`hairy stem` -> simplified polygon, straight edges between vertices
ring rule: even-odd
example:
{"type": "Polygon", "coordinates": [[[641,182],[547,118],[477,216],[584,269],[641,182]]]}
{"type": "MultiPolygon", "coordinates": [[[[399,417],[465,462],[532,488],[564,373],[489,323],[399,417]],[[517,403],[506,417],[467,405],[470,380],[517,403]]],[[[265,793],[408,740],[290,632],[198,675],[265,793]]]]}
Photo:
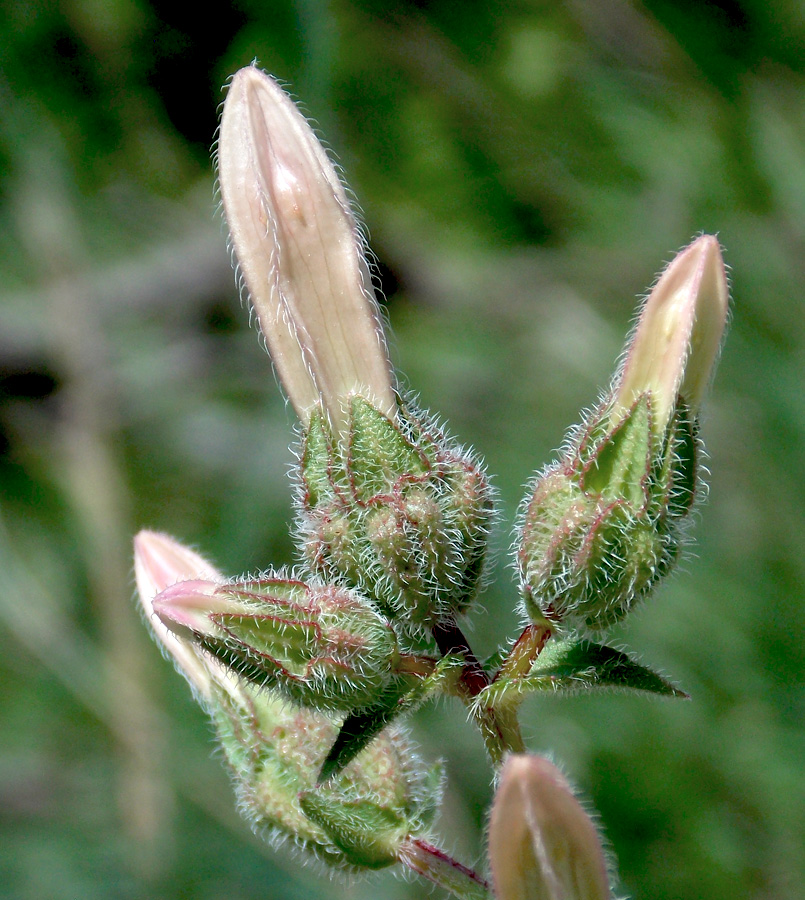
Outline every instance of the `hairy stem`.
{"type": "Polygon", "coordinates": [[[463,656],[464,664],[459,681],[459,695],[470,709],[482,735],[490,759],[496,767],[501,764],[507,752],[521,753],[526,750],[520,731],[516,710],[497,710],[475,700],[491,682],[489,675],[485,672],[470,646],[466,637],[455,622],[449,621],[435,625],[432,632],[441,654],[463,656]]]}
{"type": "Polygon", "coordinates": [[[488,883],[471,869],[458,862],[440,849],[421,839],[407,838],[401,845],[398,855],[399,861],[418,874],[428,879],[463,900],[493,900],[493,894],[488,883]]]}
{"type": "Polygon", "coordinates": [[[552,635],[550,626],[532,624],[526,627],[513,646],[508,656],[493,679],[504,678],[513,678],[527,676],[532,666],[552,635]]]}

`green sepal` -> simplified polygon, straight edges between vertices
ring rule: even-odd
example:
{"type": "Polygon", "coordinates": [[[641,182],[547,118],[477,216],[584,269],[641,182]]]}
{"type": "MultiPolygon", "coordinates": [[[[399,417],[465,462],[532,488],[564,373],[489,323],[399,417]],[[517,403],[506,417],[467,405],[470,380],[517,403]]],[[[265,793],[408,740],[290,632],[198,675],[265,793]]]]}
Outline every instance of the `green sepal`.
{"type": "Polygon", "coordinates": [[[409,832],[409,822],[395,810],[381,806],[369,800],[348,799],[340,797],[336,791],[326,788],[299,793],[300,806],[307,817],[325,831],[334,843],[344,854],[351,865],[368,869],[380,869],[396,863],[400,845],[409,832]]]}
{"type": "Polygon", "coordinates": [[[230,669],[261,688],[277,689],[289,700],[315,709],[346,712],[372,705],[388,686],[399,660],[397,640],[392,628],[367,601],[357,594],[342,588],[275,578],[266,578],[220,586],[209,602],[216,607],[206,615],[207,631],[199,625],[192,635],[199,645],[230,669]]]}
{"type": "MultiPolygon", "coordinates": [[[[302,616],[309,612],[291,604],[283,605],[278,601],[273,615],[267,612],[256,612],[252,614],[214,614],[210,617],[216,625],[233,637],[235,646],[245,658],[246,664],[250,661],[259,667],[264,660],[267,667],[295,675],[304,675],[316,652],[317,644],[321,643],[322,627],[312,620],[305,621],[302,616]]],[[[261,678],[252,676],[236,667],[239,672],[259,684],[261,678]]]]}
{"type": "Polygon", "coordinates": [[[421,477],[427,473],[428,466],[422,455],[412,443],[406,439],[392,421],[359,396],[351,400],[350,459],[349,467],[356,497],[360,500],[366,502],[376,495],[390,490],[400,476],[421,477]]]}
{"type": "Polygon", "coordinates": [[[322,784],[344,769],[358,753],[366,747],[374,738],[398,716],[417,707],[432,694],[447,687],[452,678],[460,675],[463,664],[462,658],[455,656],[446,656],[439,660],[433,672],[425,678],[411,675],[400,676],[391,683],[375,704],[364,709],[353,712],[346,717],[318,775],[317,783],[322,784]]]}
{"type": "Polygon", "coordinates": [[[304,437],[301,458],[301,474],[306,496],[306,501],[312,508],[332,492],[331,477],[331,440],[328,427],[320,410],[315,410],[312,414],[304,437]]]}
{"type": "Polygon", "coordinates": [[[378,870],[399,861],[399,850],[404,839],[420,835],[432,826],[437,814],[444,780],[444,771],[441,762],[419,770],[408,783],[406,793],[391,784],[392,790],[383,787],[388,775],[372,758],[370,749],[355,764],[373,772],[378,780],[373,793],[358,794],[347,773],[334,781],[317,785],[298,794],[299,805],[311,824],[322,829],[344,855],[351,866],[378,870]]]}
{"type": "Polygon", "coordinates": [[[582,476],[581,487],[586,492],[600,495],[610,499],[625,499],[635,508],[639,509],[645,502],[645,484],[648,473],[652,447],[652,434],[650,426],[650,412],[649,395],[641,396],[632,408],[611,432],[602,440],[582,476]]]}
{"type": "Polygon", "coordinates": [[[637,662],[628,654],[611,647],[590,642],[571,640],[561,641],[551,640],[531,667],[529,674],[523,677],[499,678],[479,695],[478,700],[488,706],[508,705],[521,702],[527,694],[550,692],[576,692],[594,690],[630,690],[664,696],[689,699],[689,695],[655,672],[637,662]]]}
{"type": "Polygon", "coordinates": [[[274,660],[254,653],[248,649],[220,638],[206,636],[198,637],[198,645],[213,656],[226,667],[261,688],[275,688],[279,681],[278,675],[282,668],[274,660]]]}
{"type": "Polygon", "coordinates": [[[687,516],[697,497],[700,448],[698,437],[697,421],[691,417],[687,407],[680,403],[676,408],[668,429],[667,440],[668,446],[664,456],[664,469],[659,482],[667,487],[667,512],[669,516],[679,518],[687,516]]]}

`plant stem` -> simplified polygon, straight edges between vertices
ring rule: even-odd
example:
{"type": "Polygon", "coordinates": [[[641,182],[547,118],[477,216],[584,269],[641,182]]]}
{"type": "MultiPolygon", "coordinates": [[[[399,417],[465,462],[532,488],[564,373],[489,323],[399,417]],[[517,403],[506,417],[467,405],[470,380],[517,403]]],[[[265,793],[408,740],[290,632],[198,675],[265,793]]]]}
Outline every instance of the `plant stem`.
{"type": "Polygon", "coordinates": [[[470,710],[481,732],[489,756],[495,766],[499,766],[508,752],[520,753],[526,750],[520,731],[516,709],[498,710],[477,701],[478,696],[491,682],[489,675],[485,672],[472,650],[466,637],[454,621],[434,625],[432,633],[439,649],[443,655],[459,655],[464,657],[464,665],[459,681],[459,694],[470,710]]]}
{"type": "Polygon", "coordinates": [[[447,621],[434,626],[432,630],[433,636],[439,649],[443,656],[452,655],[463,656],[465,661],[460,681],[466,695],[470,698],[477,696],[490,683],[490,679],[472,650],[466,637],[455,622],[447,621]]]}
{"type": "Polygon", "coordinates": [[[534,662],[544,648],[552,633],[551,629],[547,624],[543,625],[532,624],[526,627],[513,646],[508,656],[493,679],[522,677],[528,674],[534,662]]]}
{"type": "Polygon", "coordinates": [[[493,894],[488,883],[471,869],[463,865],[438,848],[421,839],[407,838],[403,842],[398,852],[399,861],[418,874],[423,876],[463,900],[493,900],[493,894]]]}
{"type": "MultiPolygon", "coordinates": [[[[484,737],[487,750],[494,764],[500,766],[507,752],[523,753],[526,749],[520,731],[518,717],[519,701],[504,703],[499,702],[494,705],[483,702],[485,696],[490,695],[488,691],[476,699],[473,709],[474,716],[484,737]]],[[[499,679],[515,680],[526,676],[552,634],[551,629],[547,626],[533,624],[526,627],[512,648],[510,653],[492,680],[492,684],[499,679]]]]}
{"type": "Polygon", "coordinates": [[[486,749],[493,764],[497,767],[501,766],[507,753],[526,753],[526,747],[521,734],[516,708],[498,709],[476,702],[471,709],[474,718],[480,730],[485,743],[486,749]]]}

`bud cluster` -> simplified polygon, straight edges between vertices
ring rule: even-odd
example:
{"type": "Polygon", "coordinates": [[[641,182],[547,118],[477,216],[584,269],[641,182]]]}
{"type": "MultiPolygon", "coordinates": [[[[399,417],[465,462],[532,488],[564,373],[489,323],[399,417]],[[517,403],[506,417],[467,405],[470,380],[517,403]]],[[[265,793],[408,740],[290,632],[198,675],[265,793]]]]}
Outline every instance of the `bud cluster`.
{"type": "Polygon", "coordinates": [[[135,537],[135,567],[140,601],[155,636],[191,684],[210,713],[233,776],[242,809],[257,831],[275,842],[289,841],[336,867],[377,868],[393,864],[402,840],[426,834],[437,809],[441,788],[440,768],[426,768],[405,734],[394,726],[387,729],[335,777],[320,785],[318,779],[322,764],[339,731],[340,719],[327,712],[327,702],[315,702],[315,707],[289,705],[285,697],[297,690],[302,698],[313,699],[314,670],[318,660],[325,668],[330,661],[314,656],[325,647],[350,665],[373,640],[391,650],[395,646],[389,630],[368,607],[361,607],[350,594],[278,579],[228,584],[206,560],[166,535],[144,531],[135,537]],[[275,620],[263,635],[258,620],[269,608],[273,614],[321,613],[318,624],[325,623],[309,645],[299,620],[289,621],[286,650],[275,620]],[[286,675],[281,678],[270,654],[285,653],[286,675]],[[282,691],[253,683],[260,664],[267,680],[282,691]],[[232,645],[229,657],[218,645],[220,631],[232,645]],[[351,623],[356,633],[340,633],[339,624],[351,623]],[[255,655],[249,667],[245,664],[250,651],[255,655]]]}
{"type": "Polygon", "coordinates": [[[625,654],[571,634],[538,658],[556,631],[596,630],[616,622],[668,572],[679,553],[686,519],[701,488],[697,412],[718,352],[727,312],[727,282],[716,238],[703,235],[675,258],[651,292],[609,394],[568,437],[562,458],[538,475],[523,505],[516,553],[524,607],[531,620],[494,676],[481,666],[456,622],[480,589],[494,507],[489,477],[474,456],[452,443],[438,425],[399,400],[358,226],[334,168],[304,118],[277,84],[252,66],[234,76],[223,111],[218,156],[221,195],[240,271],[283,386],[301,421],[301,444],[295,469],[300,577],[270,571],[261,577],[228,580],[199,556],[165,535],[142,531],[134,540],[139,599],[154,633],[212,717],[246,817],[267,839],[290,842],[337,868],[377,869],[399,861],[465,900],[492,900],[488,883],[426,840],[441,794],[440,768],[426,768],[397,724],[401,715],[437,692],[461,697],[481,732],[494,765],[505,764],[490,824],[490,852],[497,900],[564,897],[568,900],[609,900],[608,871],[595,828],[557,769],[525,753],[515,709],[526,692],[608,686],[684,695],[625,654]],[[424,635],[442,658],[413,654],[424,635]]]}
{"type": "Polygon", "coordinates": [[[322,415],[313,415],[303,439],[298,497],[300,509],[299,534],[306,565],[321,578],[357,587],[397,624],[406,631],[422,630],[465,611],[476,594],[481,578],[493,508],[491,487],[482,467],[471,457],[450,443],[437,427],[402,409],[393,420],[361,398],[353,397],[349,405],[348,438],[342,443],[331,431],[322,415]]]}

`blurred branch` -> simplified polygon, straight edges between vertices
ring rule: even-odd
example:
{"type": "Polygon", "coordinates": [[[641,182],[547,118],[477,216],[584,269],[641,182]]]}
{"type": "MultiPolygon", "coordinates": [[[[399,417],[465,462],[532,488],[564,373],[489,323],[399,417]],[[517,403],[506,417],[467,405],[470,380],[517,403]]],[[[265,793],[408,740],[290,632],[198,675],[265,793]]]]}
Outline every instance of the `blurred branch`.
{"type": "Polygon", "coordinates": [[[61,395],[61,416],[52,437],[57,471],[80,533],[88,584],[100,629],[102,649],[96,652],[107,699],[103,704],[106,719],[117,742],[118,811],[127,838],[126,861],[139,877],[153,878],[162,867],[169,817],[169,794],[156,764],[161,737],[140,692],[130,689],[144,674],[143,648],[125,589],[130,570],[129,545],[130,520],[128,491],[113,448],[116,441],[113,390],[104,331],[95,312],[94,298],[75,274],[87,269],[81,226],[62,170],[54,165],[47,180],[33,179],[27,171],[19,187],[17,212],[22,241],[46,282],[69,278],[70,288],[52,292],[50,305],[42,307],[51,326],[46,333],[65,379],[61,395]]]}
{"type": "Polygon", "coordinates": [[[50,348],[53,342],[51,311],[70,303],[70,298],[80,294],[100,328],[122,315],[141,314],[148,309],[169,307],[173,314],[201,305],[231,291],[232,275],[223,247],[222,236],[206,221],[189,232],[185,226],[176,224],[176,239],[139,249],[121,260],[106,265],[57,273],[45,283],[22,292],[5,293],[0,306],[2,333],[0,340],[0,357],[17,357],[50,348]],[[24,315],[15,314],[16,310],[23,311],[24,315]]]}

